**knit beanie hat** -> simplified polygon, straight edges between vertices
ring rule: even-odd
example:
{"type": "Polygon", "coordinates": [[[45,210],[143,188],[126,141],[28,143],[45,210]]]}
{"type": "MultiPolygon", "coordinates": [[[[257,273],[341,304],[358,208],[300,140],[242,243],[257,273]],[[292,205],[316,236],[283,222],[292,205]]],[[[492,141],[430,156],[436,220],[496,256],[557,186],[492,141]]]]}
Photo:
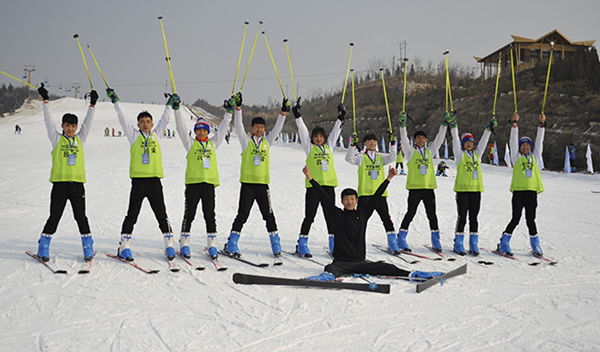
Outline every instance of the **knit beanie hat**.
{"type": "Polygon", "coordinates": [[[463,150],[464,148],[464,146],[467,141],[470,141],[474,143],[474,137],[469,133],[463,133],[463,134],[461,137],[461,146],[463,150]]]}
{"type": "Polygon", "coordinates": [[[207,130],[208,133],[210,133],[210,126],[208,122],[202,118],[199,118],[194,126],[194,132],[199,129],[203,129],[207,130]]]}

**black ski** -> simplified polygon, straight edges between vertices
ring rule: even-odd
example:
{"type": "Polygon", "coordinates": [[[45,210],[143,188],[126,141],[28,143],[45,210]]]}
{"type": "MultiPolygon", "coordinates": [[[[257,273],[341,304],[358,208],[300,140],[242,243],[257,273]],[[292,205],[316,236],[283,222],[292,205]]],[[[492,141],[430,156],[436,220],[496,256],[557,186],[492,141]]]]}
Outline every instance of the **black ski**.
{"type": "Polygon", "coordinates": [[[26,254],[30,256],[38,261],[43,264],[50,270],[55,274],[67,274],[67,271],[63,269],[58,269],[52,264],[51,263],[42,261],[40,257],[35,253],[30,251],[26,251],[26,254]]]}
{"type": "Polygon", "coordinates": [[[252,266],[257,267],[268,267],[269,265],[268,263],[256,262],[251,261],[241,258],[241,256],[237,256],[227,252],[220,250],[219,253],[220,254],[225,256],[239,261],[252,266]]]}
{"type": "Polygon", "coordinates": [[[408,263],[409,264],[415,264],[420,262],[417,260],[413,260],[411,261],[405,258],[401,254],[397,254],[392,252],[386,247],[381,246],[376,244],[373,244],[374,247],[386,253],[396,257],[408,263]]]}
{"type": "Polygon", "coordinates": [[[427,281],[417,284],[416,288],[416,292],[419,293],[436,284],[439,283],[443,285],[446,279],[467,273],[467,264],[465,264],[458,268],[448,272],[440,276],[429,279],[427,281]]]}
{"type": "Polygon", "coordinates": [[[250,275],[238,273],[233,274],[233,281],[238,284],[276,285],[285,286],[316,287],[331,289],[343,289],[369,292],[390,293],[390,284],[349,283],[336,281],[314,281],[303,279],[296,279],[250,275]]]}

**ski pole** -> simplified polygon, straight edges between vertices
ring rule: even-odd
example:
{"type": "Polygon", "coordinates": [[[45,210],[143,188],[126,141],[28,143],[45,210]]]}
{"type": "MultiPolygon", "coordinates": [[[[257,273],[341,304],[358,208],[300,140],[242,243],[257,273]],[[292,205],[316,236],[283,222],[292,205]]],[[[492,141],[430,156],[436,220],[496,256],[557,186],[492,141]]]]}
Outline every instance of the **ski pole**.
{"type": "Polygon", "coordinates": [[[286,50],[288,62],[290,70],[291,80],[293,91],[294,96],[294,100],[297,101],[297,97],[295,87],[293,75],[291,62],[289,53],[288,46],[287,42],[288,42],[287,38],[284,38],[283,42],[285,43],[286,50]]]}
{"type": "Polygon", "coordinates": [[[513,92],[515,109],[515,113],[517,113],[517,99],[516,84],[514,70],[513,55],[512,46],[512,44],[510,48],[511,68],[512,82],[513,88],[513,92]]]}
{"type": "Polygon", "coordinates": [[[354,131],[354,135],[356,135],[356,117],[355,98],[354,80],[354,76],[353,69],[354,68],[350,69],[352,78],[351,83],[352,81],[352,95],[353,113],[353,117],[354,131]]]}
{"type": "Polygon", "coordinates": [[[448,99],[450,102],[450,111],[453,112],[453,105],[451,91],[450,80],[449,75],[448,60],[448,56],[449,52],[447,49],[443,54],[445,57],[446,78],[446,89],[447,93],[446,100],[446,110],[447,112],[448,104],[448,99]]]}
{"type": "Polygon", "coordinates": [[[93,85],[90,76],[89,71],[82,47],[81,47],[78,34],[75,34],[74,37],[76,40],[78,44],[82,57],[86,71],[88,79],[90,84],[90,87],[93,91],[93,85]]]}
{"type": "Polygon", "coordinates": [[[265,31],[262,32],[270,57],[276,74],[280,87],[281,90],[284,98],[286,98],[286,96],[276,67],[272,54],[271,50],[266,37],[265,31]]]}
{"type": "Polygon", "coordinates": [[[100,68],[98,63],[93,54],[89,45],[87,45],[88,49],[89,50],[94,62],[95,62],[96,65],[105,84],[108,89],[109,87],[109,86],[100,68]]]}
{"type": "Polygon", "coordinates": [[[372,290],[374,290],[378,288],[378,284],[367,279],[369,276],[369,274],[359,274],[355,273],[354,276],[355,278],[359,278],[369,283],[369,288],[372,290]]]}
{"type": "Polygon", "coordinates": [[[348,77],[348,74],[350,70],[351,59],[352,57],[352,52],[354,44],[353,42],[349,43],[350,47],[350,52],[347,70],[345,80],[342,98],[341,101],[342,105],[344,103],[346,90],[348,77]]]}
{"type": "Polygon", "coordinates": [[[169,55],[168,50],[166,38],[162,21],[163,16],[159,16],[158,18],[160,22],[165,47],[166,55],[166,60],[168,63],[169,72],[170,76],[172,92],[173,94],[177,94],[176,88],[173,76],[171,64],[171,60],[169,55]]]}
{"type": "Polygon", "coordinates": [[[241,92],[244,84],[249,67],[253,54],[257,39],[261,30],[262,21],[259,21],[259,25],[254,41],[251,51],[246,68],[240,87],[239,92],[241,92]]]}
{"type": "Polygon", "coordinates": [[[236,93],[235,92],[237,80],[239,70],[242,56],[244,46],[246,35],[249,22],[245,20],[245,28],[243,36],[243,38],[241,46],[237,65],[234,81],[233,83],[232,96],[236,93]]]}
{"type": "Polygon", "coordinates": [[[546,101],[547,93],[551,68],[552,58],[553,52],[554,42],[551,42],[551,49],[550,53],[549,64],[546,81],[542,108],[541,110],[541,114],[544,114],[545,105],[546,101]]]}
{"type": "Polygon", "coordinates": [[[1,73],[20,82],[25,84],[37,90],[39,88],[27,82],[20,79],[5,72],[0,70],[0,74],[1,73]]]}
{"type": "Polygon", "coordinates": [[[404,75],[403,94],[403,101],[402,112],[405,112],[405,105],[406,91],[407,73],[407,65],[408,59],[406,58],[404,58],[404,64],[405,62],[404,69],[404,75]]]}
{"type": "Polygon", "coordinates": [[[495,89],[494,103],[493,106],[493,118],[495,118],[496,108],[496,104],[497,100],[498,90],[500,76],[501,62],[502,56],[503,55],[499,54],[498,64],[497,73],[497,77],[495,89]]]}
{"type": "Polygon", "coordinates": [[[383,90],[384,94],[384,98],[386,106],[386,109],[388,120],[390,131],[391,134],[392,132],[392,127],[389,109],[388,101],[387,97],[386,88],[384,77],[383,69],[384,68],[380,67],[380,71],[382,82],[383,90]]]}

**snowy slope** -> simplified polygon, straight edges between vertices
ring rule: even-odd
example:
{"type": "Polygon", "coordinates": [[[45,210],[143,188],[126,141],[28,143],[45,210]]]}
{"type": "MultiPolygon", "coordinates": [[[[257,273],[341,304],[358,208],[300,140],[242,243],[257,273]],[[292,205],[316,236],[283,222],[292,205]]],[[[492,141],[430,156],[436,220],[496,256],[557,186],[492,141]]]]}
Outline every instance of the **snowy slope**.
{"type": "MultiPolygon", "coordinates": [[[[39,107],[35,110],[25,111],[8,121],[0,121],[0,197],[0,327],[0,351],[290,351],[295,350],[392,351],[495,350],[591,351],[599,349],[600,263],[597,259],[600,195],[589,191],[600,190],[600,176],[576,175],[542,172],[546,192],[540,194],[537,222],[544,253],[560,262],[557,266],[531,266],[490,254],[483,255],[496,264],[486,267],[461,258],[454,262],[422,261],[409,269],[449,270],[468,261],[468,273],[416,295],[414,284],[393,280],[391,295],[370,293],[297,288],[235,285],[230,276],[236,272],[298,278],[321,273],[321,266],[286,255],[282,267],[255,268],[221,257],[230,270],[220,273],[209,267],[201,273],[184,266],[180,273],[170,273],[162,254],[163,240],[147,201],[144,205],[133,235],[132,250],[140,265],[161,269],[159,274],[147,275],[101,254],[97,256],[91,275],[76,275],[82,255],[78,232],[69,205],[52,241],[51,254],[57,265],[70,271],[68,275],[54,275],[23,252],[37,249],[37,239],[48,216],[49,198],[50,146],[39,107]],[[23,135],[13,135],[15,122],[23,127],[23,135]]],[[[87,172],[87,211],[98,252],[115,252],[128,201],[130,182],[128,177],[129,145],[125,138],[103,138],[104,127],[120,128],[111,103],[100,103],[86,148],[87,172]]],[[[284,250],[293,250],[304,213],[303,152],[298,146],[280,144],[272,149],[272,200],[284,250]]],[[[480,246],[493,249],[510,217],[510,169],[485,165],[483,202],[480,217],[480,246]]],[[[224,142],[218,152],[221,185],[217,190],[217,219],[220,246],[224,243],[238,207],[240,148],[235,136],[228,145],[224,142]]],[[[162,140],[165,176],[163,183],[169,217],[178,238],[184,199],[185,152],[178,138],[162,140]]],[[[247,258],[271,262],[267,232],[258,210],[255,206],[238,245],[247,258]]],[[[453,178],[438,178],[437,205],[444,247],[451,248],[455,216],[453,178]]],[[[417,253],[430,255],[420,244],[429,243],[428,224],[422,206],[410,228],[408,242],[417,253]]],[[[392,217],[397,227],[405,211],[407,194],[402,175],[393,180],[389,190],[392,217]]],[[[327,242],[324,220],[320,210],[311,231],[309,245],[317,260],[326,263],[328,259],[322,248],[327,242]]],[[[87,108],[85,101],[66,98],[49,103],[57,126],[63,113],[71,112],[83,118],[87,108]]],[[[357,186],[356,167],[345,163],[343,151],[336,151],[335,160],[341,188],[357,186]]],[[[192,249],[195,260],[210,265],[201,252],[206,243],[203,219],[199,211],[193,226],[192,249]]],[[[520,259],[531,260],[524,218],[513,236],[512,247],[520,259]]],[[[385,231],[376,214],[369,224],[368,242],[385,245],[385,231]]],[[[157,120],[165,106],[123,103],[132,121],[140,110],[149,110],[157,120]]],[[[408,267],[402,261],[368,247],[368,257],[408,267]]]]}

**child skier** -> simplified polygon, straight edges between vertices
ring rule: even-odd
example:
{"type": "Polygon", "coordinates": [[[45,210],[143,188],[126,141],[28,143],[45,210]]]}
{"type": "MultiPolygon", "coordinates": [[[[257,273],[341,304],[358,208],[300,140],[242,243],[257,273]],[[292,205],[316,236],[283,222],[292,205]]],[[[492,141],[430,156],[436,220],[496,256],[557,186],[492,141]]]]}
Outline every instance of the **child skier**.
{"type": "Polygon", "coordinates": [[[265,221],[270,240],[272,251],[275,257],[279,257],[281,253],[280,239],[271,203],[269,186],[270,182],[270,148],[281,131],[285,121],[286,113],[290,111],[290,102],[284,97],[281,110],[274,127],[265,138],[266,121],[261,117],[252,118],[251,126],[252,136],[246,136],[242,118],[241,101],[236,105],[234,117],[234,124],[242,150],[242,158],[240,176],[241,189],[237,215],[233,223],[228,241],[225,245],[224,251],[235,256],[242,256],[237,244],[243,226],[247,220],[252,204],[256,201],[265,221]]]}
{"type": "Polygon", "coordinates": [[[480,208],[481,198],[481,194],[484,190],[482,178],[481,165],[481,159],[480,155],[483,155],[492,130],[497,126],[497,121],[494,117],[485,129],[476,149],[474,149],[474,138],[472,134],[468,133],[464,133],[459,140],[458,128],[455,126],[450,129],[453,140],[453,150],[457,172],[456,170],[456,174],[454,190],[456,193],[456,197],[458,216],[455,229],[454,252],[462,256],[467,254],[464,247],[464,230],[467,219],[467,213],[469,216],[469,253],[475,256],[479,255],[478,238],[478,223],[477,219],[480,208]]]}
{"type": "MultiPolygon", "coordinates": [[[[306,155],[306,164],[323,189],[331,198],[335,198],[335,188],[338,184],[337,175],[334,166],[334,162],[332,150],[340,134],[346,112],[345,107],[341,104],[338,105],[338,116],[330,135],[328,136],[324,129],[318,126],[313,129],[310,136],[307,128],[301,116],[300,109],[300,97],[292,109],[296,122],[301,142],[306,155]]],[[[327,213],[316,191],[307,179],[306,183],[305,210],[305,216],[301,226],[296,253],[307,258],[313,257],[307,245],[309,231],[314,220],[319,202],[321,204],[326,222],[329,236],[329,250],[332,254],[334,246],[334,238],[333,225],[330,217],[327,213]]]]}
{"type": "MultiPolygon", "coordinates": [[[[373,134],[369,134],[364,137],[364,142],[365,152],[361,154],[356,147],[357,137],[354,136],[352,145],[348,150],[345,159],[348,163],[353,164],[358,166],[358,199],[359,203],[365,202],[371,199],[380,185],[385,180],[384,165],[395,162],[396,158],[395,153],[378,153],[376,150],[378,142],[377,137],[373,134]]],[[[375,209],[379,215],[383,223],[387,235],[388,249],[395,253],[401,252],[397,245],[395,229],[389,213],[389,209],[387,201],[387,189],[375,204],[375,209]]],[[[395,137],[390,134],[390,145],[389,150],[395,150],[395,137]]]]}
{"type": "Polygon", "coordinates": [[[409,191],[407,211],[402,221],[398,236],[398,246],[401,250],[409,252],[411,251],[406,241],[409,226],[415,215],[420,202],[423,201],[430,226],[432,247],[436,252],[442,252],[442,248],[440,240],[440,234],[436,212],[435,194],[434,191],[437,187],[435,172],[433,161],[433,157],[442,145],[444,139],[448,124],[452,127],[456,126],[456,118],[452,113],[446,112],[443,119],[437,135],[433,143],[428,148],[426,133],[423,131],[416,131],[413,137],[414,143],[414,147],[410,147],[410,142],[407,135],[406,126],[407,114],[403,112],[399,115],[401,143],[407,160],[408,171],[406,185],[406,189],[409,191]]]}
{"type": "MultiPolygon", "coordinates": [[[[216,149],[220,146],[228,130],[236,100],[231,97],[222,121],[213,137],[209,139],[210,126],[206,120],[199,118],[194,126],[195,138],[185,137],[187,129],[180,109],[175,110],[176,129],[181,137],[182,143],[187,152],[187,163],[185,181],[185,203],[184,214],[181,227],[180,246],[180,254],[186,258],[191,258],[190,244],[191,226],[196,214],[199,201],[202,200],[202,209],[206,225],[208,254],[214,259],[218,258],[215,212],[215,188],[220,184],[218,171],[216,149]]],[[[241,93],[238,93],[240,103],[241,105],[241,93]]]]}
{"type": "Polygon", "coordinates": [[[403,163],[404,163],[404,153],[403,153],[401,144],[398,144],[397,148],[396,163],[395,169],[398,171],[398,166],[400,166],[400,175],[405,175],[403,163]]]}
{"type": "Polygon", "coordinates": [[[134,261],[130,247],[133,229],[138,217],[144,198],[148,198],[164,238],[165,253],[169,261],[175,259],[176,253],[174,247],[174,240],[169,220],[166,211],[162,186],[160,179],[164,177],[163,173],[161,147],[159,143],[169,122],[173,110],[179,109],[180,99],[177,94],[170,95],[163,114],[155,129],[151,115],[148,111],[141,111],[137,117],[137,128],[129,122],[121,106],[119,98],[113,89],[107,88],[107,94],[113,104],[118,116],[121,125],[130,144],[130,176],[132,183],[127,214],[122,225],[120,245],[118,251],[118,256],[128,261],[134,261]]]}
{"type": "Polygon", "coordinates": [[[75,219],[77,223],[81,237],[85,261],[91,261],[94,255],[93,241],[88,220],[85,211],[85,192],[84,183],[86,182],[85,163],[83,147],[91,128],[98,96],[96,91],[92,90],[90,96],[90,105],[80,130],[77,134],[78,116],[68,113],[63,115],[61,124],[62,132],[57,131],[48,106],[49,95],[43,83],[38,90],[43,99],[43,106],[44,118],[49,140],[52,145],[52,166],[50,180],[52,184],[50,207],[50,215],[46,222],[39,240],[37,256],[44,262],[49,261],[49,247],[52,237],[56,230],[65,208],[67,200],[70,201],[75,219]]]}
{"type": "Polygon", "coordinates": [[[541,157],[543,150],[543,144],[545,132],[546,121],[546,117],[543,113],[539,117],[539,125],[534,147],[532,140],[526,136],[518,139],[518,127],[519,115],[515,113],[513,117],[510,135],[510,140],[511,160],[513,164],[513,174],[510,189],[512,193],[512,219],[506,227],[501,237],[500,243],[498,245],[498,251],[510,256],[514,255],[513,254],[509,244],[513,232],[520,220],[523,208],[525,209],[525,214],[527,226],[529,230],[530,242],[533,255],[539,257],[543,256],[535,221],[537,204],[537,195],[543,191],[543,187],[540,171],[537,162],[541,157]]]}

